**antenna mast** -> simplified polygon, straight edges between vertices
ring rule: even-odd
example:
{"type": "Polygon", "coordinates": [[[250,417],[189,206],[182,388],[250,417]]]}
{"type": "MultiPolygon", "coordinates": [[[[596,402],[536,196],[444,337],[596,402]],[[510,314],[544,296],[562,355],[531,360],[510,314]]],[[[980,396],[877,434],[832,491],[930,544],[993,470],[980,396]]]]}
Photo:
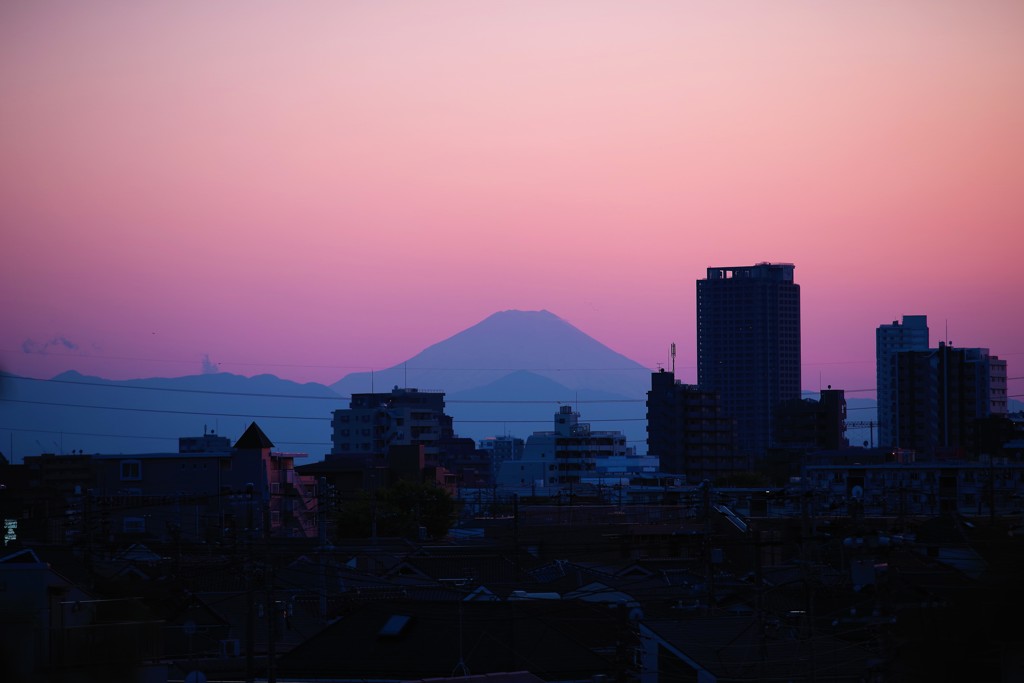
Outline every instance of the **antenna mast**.
{"type": "Polygon", "coordinates": [[[673,341],[670,346],[670,370],[674,375],[675,371],[676,346],[677,344],[673,341]]]}

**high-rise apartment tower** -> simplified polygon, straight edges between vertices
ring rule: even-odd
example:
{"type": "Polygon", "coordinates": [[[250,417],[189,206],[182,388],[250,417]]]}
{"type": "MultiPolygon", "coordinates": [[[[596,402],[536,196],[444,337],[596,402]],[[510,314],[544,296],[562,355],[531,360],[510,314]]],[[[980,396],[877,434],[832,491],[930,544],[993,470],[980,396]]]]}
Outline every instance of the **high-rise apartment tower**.
{"type": "Polygon", "coordinates": [[[801,382],[800,288],[794,281],[794,264],[760,263],[752,266],[707,268],[707,278],[697,281],[697,331],[698,387],[719,392],[724,414],[737,420],[737,449],[754,459],[763,457],[773,442],[773,417],[776,406],[782,401],[801,398],[801,382]]]}

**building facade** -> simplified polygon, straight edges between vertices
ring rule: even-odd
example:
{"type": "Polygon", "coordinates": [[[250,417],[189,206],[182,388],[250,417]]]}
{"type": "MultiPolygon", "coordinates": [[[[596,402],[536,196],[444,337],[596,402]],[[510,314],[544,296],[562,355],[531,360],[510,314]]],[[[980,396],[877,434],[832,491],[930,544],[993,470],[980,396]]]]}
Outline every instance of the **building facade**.
{"type": "Polygon", "coordinates": [[[865,516],[909,516],[926,517],[954,513],[970,516],[995,514],[1000,515],[1019,515],[1024,509],[1024,463],[1003,458],[995,458],[986,462],[946,461],[891,461],[871,464],[843,463],[808,465],[803,470],[804,482],[819,512],[848,512],[855,510],[865,516]]]}
{"type": "Polygon", "coordinates": [[[776,418],[775,446],[781,448],[812,450],[838,450],[849,447],[849,443],[845,435],[847,410],[845,392],[829,388],[821,391],[818,400],[807,398],[794,401],[785,401],[781,403],[776,418]]]}
{"type": "Polygon", "coordinates": [[[312,537],[316,536],[315,502],[312,481],[298,476],[294,469],[295,458],[305,458],[306,454],[273,452],[273,444],[254,422],[233,445],[224,436],[215,439],[183,438],[178,453],[102,454],[71,456],[42,455],[25,457],[30,489],[49,492],[49,500],[61,500],[61,515],[50,513],[46,536],[51,541],[79,543],[89,546],[119,539],[179,539],[186,542],[256,539],[265,537],[312,537]],[[200,442],[212,446],[210,451],[199,447],[200,442]]]}
{"type": "Polygon", "coordinates": [[[492,479],[496,480],[498,472],[502,463],[509,460],[521,459],[525,443],[523,439],[509,435],[481,438],[477,443],[478,449],[484,453],[491,464],[492,472],[492,479]]]}
{"type": "Polygon", "coordinates": [[[993,355],[985,348],[955,348],[941,341],[938,348],[921,351],[900,351],[895,353],[896,415],[898,419],[895,435],[899,448],[913,450],[927,456],[976,455],[978,420],[995,416],[1006,416],[1006,362],[993,355]]]}
{"type": "Polygon", "coordinates": [[[737,421],[737,449],[755,461],[763,457],[773,442],[773,414],[780,401],[799,399],[801,395],[801,342],[800,289],[794,280],[794,265],[788,264],[760,263],[752,266],[707,268],[707,278],[697,281],[697,343],[698,387],[719,393],[725,415],[737,421]]]}
{"type": "Polygon", "coordinates": [[[349,408],[334,411],[332,422],[332,455],[339,456],[361,454],[385,455],[391,446],[423,445],[427,459],[433,461],[440,451],[440,443],[454,437],[451,417],[445,414],[445,392],[429,392],[411,388],[396,387],[389,393],[353,394],[349,408]]]}
{"type": "Polygon", "coordinates": [[[648,453],[659,455],[661,471],[667,474],[682,474],[688,482],[697,482],[749,469],[749,459],[738,454],[736,447],[736,420],[724,415],[718,392],[679,382],[673,372],[662,370],[652,374],[647,400],[648,453]]]}
{"type": "Polygon", "coordinates": [[[923,351],[929,349],[929,333],[926,315],[910,315],[902,317],[902,323],[894,320],[891,324],[881,325],[876,329],[876,395],[879,444],[884,447],[898,447],[895,427],[898,422],[895,365],[895,353],[901,351],[923,351]]]}
{"type": "MultiPolygon", "coordinates": [[[[562,406],[554,416],[554,430],[534,433],[527,438],[521,459],[504,461],[499,469],[498,486],[502,491],[534,496],[552,495],[564,489],[568,490],[586,480],[598,481],[603,475],[599,473],[599,461],[615,456],[635,456],[634,450],[627,446],[626,435],[616,431],[592,431],[589,423],[581,423],[579,413],[572,410],[572,406],[562,406]]],[[[616,463],[616,466],[625,467],[624,463],[616,463]]]]}

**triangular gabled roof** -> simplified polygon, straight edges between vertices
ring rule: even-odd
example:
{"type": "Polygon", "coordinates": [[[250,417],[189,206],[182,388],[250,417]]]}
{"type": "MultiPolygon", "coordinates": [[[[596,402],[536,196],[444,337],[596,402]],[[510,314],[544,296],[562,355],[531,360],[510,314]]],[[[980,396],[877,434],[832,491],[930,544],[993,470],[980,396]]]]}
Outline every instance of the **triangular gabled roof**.
{"type": "Polygon", "coordinates": [[[253,421],[243,434],[232,447],[238,450],[260,450],[274,447],[274,445],[256,423],[253,421]]]}
{"type": "Polygon", "coordinates": [[[34,551],[29,548],[24,549],[0,558],[0,563],[29,563],[36,564],[41,563],[41,561],[34,551]]]}

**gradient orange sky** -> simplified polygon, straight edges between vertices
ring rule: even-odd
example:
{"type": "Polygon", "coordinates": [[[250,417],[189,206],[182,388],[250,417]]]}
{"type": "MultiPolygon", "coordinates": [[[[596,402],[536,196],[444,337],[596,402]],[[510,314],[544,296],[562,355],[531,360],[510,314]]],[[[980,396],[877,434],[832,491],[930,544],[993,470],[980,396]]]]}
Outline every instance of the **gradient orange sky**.
{"type": "Polygon", "coordinates": [[[707,2],[530,2],[61,2],[12,0],[0,6],[0,310],[0,367],[19,374],[45,378],[68,368],[116,379],[197,374],[207,358],[223,371],[332,383],[351,371],[391,366],[502,309],[549,310],[614,349],[654,369],[678,343],[677,375],[695,382],[695,283],[709,267],[792,261],[802,291],[804,386],[874,387],[874,329],[905,314],[928,314],[933,347],[946,333],[957,346],[986,346],[1008,362],[1011,378],[1024,373],[1024,2],[1007,1],[707,2]]]}

